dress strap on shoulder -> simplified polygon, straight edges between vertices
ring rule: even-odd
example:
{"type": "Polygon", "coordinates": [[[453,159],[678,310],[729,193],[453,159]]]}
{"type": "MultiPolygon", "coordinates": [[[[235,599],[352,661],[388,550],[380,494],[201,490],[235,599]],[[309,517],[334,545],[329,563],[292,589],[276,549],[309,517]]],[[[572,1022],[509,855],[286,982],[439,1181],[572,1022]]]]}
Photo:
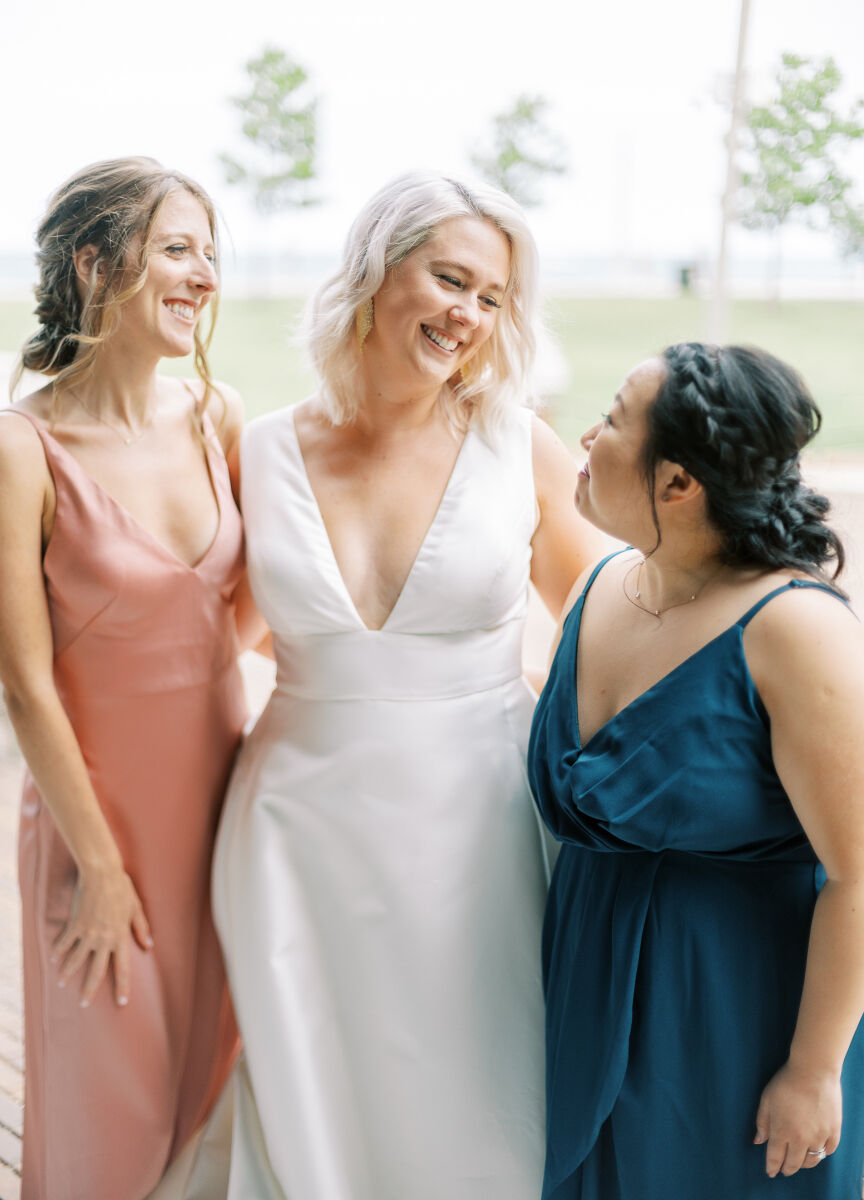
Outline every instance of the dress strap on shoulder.
{"type": "Polygon", "coordinates": [[[824,591],[845,605],[846,601],[830,585],[814,580],[799,580],[795,579],[774,589],[754,604],[735,624],[742,628],[746,627],[755,615],[771,600],[778,595],[789,590],[798,588],[807,589],[815,589],[824,591]]]}
{"type": "Polygon", "coordinates": [[[30,414],[19,408],[10,404],[0,408],[0,414],[10,414],[20,416],[26,420],[41,434],[42,430],[39,421],[30,414]]]}
{"type": "Polygon", "coordinates": [[[68,454],[66,450],[43,425],[39,419],[12,404],[0,409],[0,413],[4,414],[9,413],[23,418],[34,428],[41,442],[47,460],[53,463],[57,457],[56,452],[58,446],[68,454]]]}
{"type": "Polygon", "coordinates": [[[625,552],[629,547],[614,551],[607,555],[596,564],[591,573],[582,591],[580,598],[584,598],[587,594],[594,582],[600,572],[610,560],[625,552]]]}

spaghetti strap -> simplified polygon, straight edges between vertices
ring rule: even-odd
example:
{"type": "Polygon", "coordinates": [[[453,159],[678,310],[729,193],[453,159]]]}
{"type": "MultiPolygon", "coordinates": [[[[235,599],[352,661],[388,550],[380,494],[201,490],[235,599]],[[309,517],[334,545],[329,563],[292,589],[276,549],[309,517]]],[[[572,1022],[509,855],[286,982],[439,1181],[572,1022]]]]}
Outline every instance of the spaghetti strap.
{"type": "Polygon", "coordinates": [[[842,603],[846,604],[845,600],[829,585],[821,582],[801,580],[796,579],[778,587],[767,594],[754,604],[735,624],[741,628],[745,628],[756,614],[772,599],[783,592],[796,588],[817,589],[828,593],[842,603]]]}
{"type": "Polygon", "coordinates": [[[0,409],[0,414],[11,414],[23,417],[30,424],[36,429],[44,443],[44,439],[42,439],[42,434],[47,432],[42,428],[41,423],[38,419],[23,410],[12,405],[8,405],[0,409]]]}
{"type": "Polygon", "coordinates": [[[625,552],[631,547],[627,547],[622,549],[614,551],[607,555],[598,562],[593,569],[578,599],[583,600],[600,572],[610,560],[625,552]]]}
{"type": "Polygon", "coordinates": [[[53,479],[55,468],[59,465],[62,472],[63,463],[57,452],[58,447],[68,455],[69,453],[43,425],[39,419],[21,409],[10,405],[4,408],[0,409],[0,413],[11,413],[25,419],[35,430],[39,438],[50,474],[53,479]]]}

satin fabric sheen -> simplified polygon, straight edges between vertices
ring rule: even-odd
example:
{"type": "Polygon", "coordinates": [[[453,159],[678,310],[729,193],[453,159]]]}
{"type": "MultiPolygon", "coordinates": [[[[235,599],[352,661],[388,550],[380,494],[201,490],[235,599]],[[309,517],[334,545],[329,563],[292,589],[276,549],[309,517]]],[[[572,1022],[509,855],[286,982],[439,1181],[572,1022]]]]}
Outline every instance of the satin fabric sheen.
{"type": "Polygon", "coordinates": [[[278,678],[272,698],[241,752],[223,818],[214,868],[214,905],[246,1051],[238,1070],[230,1200],[537,1200],[543,1159],[543,1013],[539,955],[547,875],[542,834],[527,789],[523,762],[534,698],[521,676],[520,653],[536,512],[531,459],[530,413],[513,413],[494,446],[469,430],[441,503],[398,601],[382,631],[365,628],[342,581],[303,464],[290,409],[253,421],[242,441],[243,504],[251,581],[257,602],[274,631],[278,678]]]}
{"type": "Polygon", "coordinates": [[[548,1148],[543,1200],[852,1200],[860,1196],[864,1148],[864,1037],[858,1029],[844,1068],[844,1126],[839,1150],[815,1169],[772,1180],[765,1175],[765,1147],[752,1145],[761,1090],[786,1059],[798,1011],[813,908],[824,875],[773,767],[768,718],[745,663],[743,629],[775,591],[600,728],[584,746],[580,741],[575,683],[577,650],[583,606],[598,566],[569,616],[532,728],[529,769],[539,809],[562,848],[553,878],[544,932],[547,1015],[548,1148]]]}
{"type": "Polygon", "coordinates": [[[242,529],[221,450],[210,430],[207,458],[220,515],[216,538],[200,562],[191,569],[141,527],[40,424],[31,419],[41,438],[57,494],[56,518],[43,565],[53,633],[55,683],[83,753],[96,794],[148,916],[155,945],[147,952],[133,947],[130,1003],[118,1008],[109,977],[87,1010],[79,1008],[81,975],[61,990],[49,952],[69,913],[77,870],[30,776],[24,778],[19,847],[25,989],[25,1100],[22,1200],[142,1200],[211,1110],[236,1056],[237,1035],[209,902],[209,874],[217,819],[246,713],[230,597],[243,569],[242,529]]]}

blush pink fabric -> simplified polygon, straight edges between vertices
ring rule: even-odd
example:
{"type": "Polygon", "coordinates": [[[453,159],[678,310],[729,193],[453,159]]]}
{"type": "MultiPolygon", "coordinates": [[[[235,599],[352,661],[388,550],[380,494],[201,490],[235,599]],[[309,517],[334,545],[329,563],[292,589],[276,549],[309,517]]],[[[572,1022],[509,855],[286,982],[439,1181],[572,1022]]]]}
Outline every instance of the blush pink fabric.
{"type": "Polygon", "coordinates": [[[221,450],[209,430],[208,463],[221,517],[213,543],[199,562],[190,568],[137,523],[38,422],[29,418],[38,431],[57,491],[56,519],[43,564],[53,630],[55,683],[81,747],[95,790],[147,913],[155,944],[148,953],[134,947],[129,1006],[119,1008],[105,983],[88,1009],[79,1006],[81,976],[61,990],[49,952],[69,912],[76,875],[75,865],[29,775],[25,779],[20,828],[19,867],[23,909],[26,1069],[22,1200],[142,1200],[213,1106],[235,1058],[237,1035],[209,902],[210,865],[217,821],[245,715],[230,597],[243,568],[242,528],[221,450]]]}

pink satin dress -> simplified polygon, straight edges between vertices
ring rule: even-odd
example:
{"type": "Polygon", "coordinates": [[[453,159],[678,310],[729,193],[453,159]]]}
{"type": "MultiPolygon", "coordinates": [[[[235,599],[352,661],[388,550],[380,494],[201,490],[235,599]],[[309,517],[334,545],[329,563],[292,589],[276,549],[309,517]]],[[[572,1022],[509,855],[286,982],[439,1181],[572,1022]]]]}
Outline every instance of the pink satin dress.
{"type": "Polygon", "coordinates": [[[213,542],[199,562],[190,568],[144,529],[40,423],[28,417],[40,435],[57,494],[56,518],[43,566],[53,632],[55,685],[77,735],[96,793],[150,922],[155,946],[146,952],[134,946],[130,1003],[118,1008],[111,983],[102,985],[89,1009],[79,1007],[81,975],[60,990],[50,950],[70,911],[77,869],[30,776],[26,776],[22,804],[19,852],[25,994],[25,1103],[22,1200],[142,1200],[208,1114],[226,1079],[237,1051],[237,1033],[210,909],[209,885],[212,850],[222,800],[246,714],[230,597],[244,566],[242,529],[221,447],[209,428],[207,461],[221,519],[213,542]]]}

